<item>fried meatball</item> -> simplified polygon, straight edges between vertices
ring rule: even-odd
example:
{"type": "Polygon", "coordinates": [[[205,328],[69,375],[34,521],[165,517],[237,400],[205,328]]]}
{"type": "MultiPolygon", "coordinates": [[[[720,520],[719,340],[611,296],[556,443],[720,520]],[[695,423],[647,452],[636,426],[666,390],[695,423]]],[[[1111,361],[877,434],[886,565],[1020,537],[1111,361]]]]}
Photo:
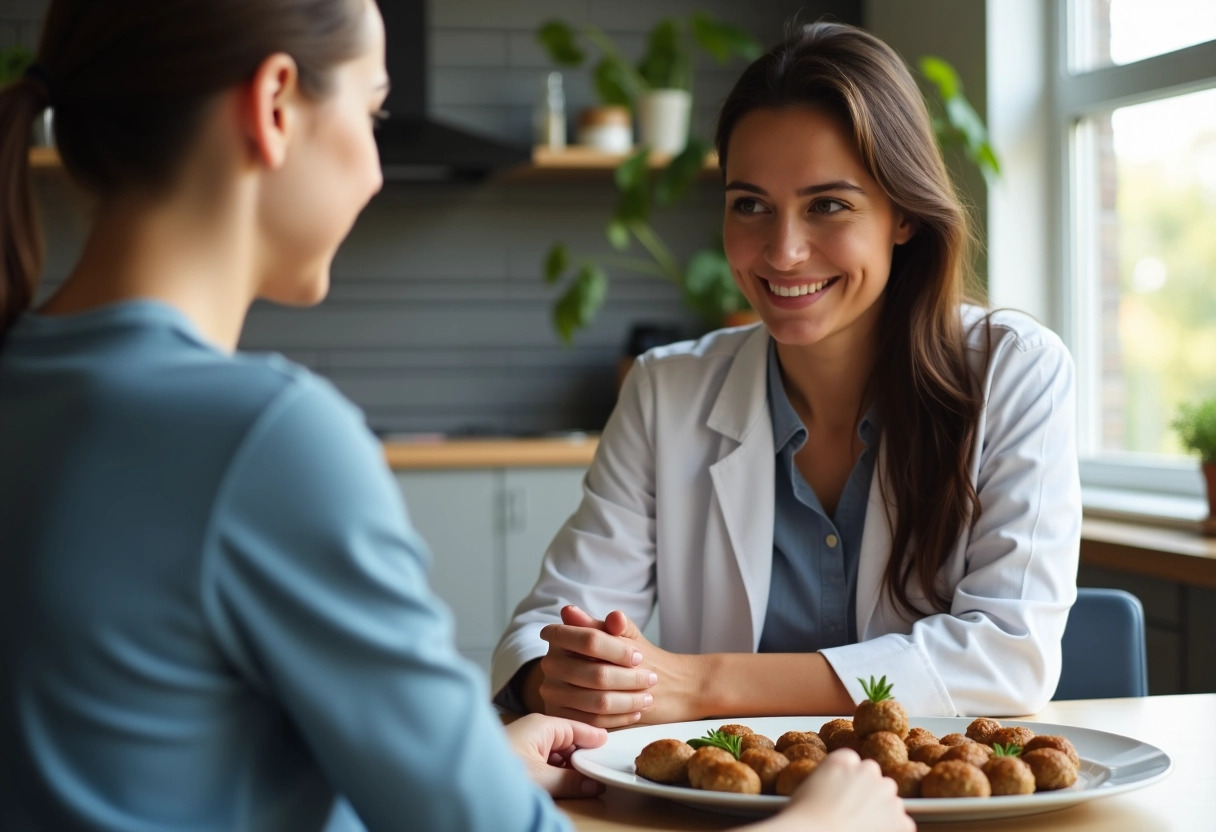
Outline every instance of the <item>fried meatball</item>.
{"type": "Polygon", "coordinates": [[[836,718],[827,722],[819,729],[818,734],[822,740],[826,745],[830,736],[837,731],[846,728],[852,730],[854,725],[850,719],[842,718],[836,718]]]}
{"type": "Polygon", "coordinates": [[[824,738],[824,742],[828,752],[834,751],[843,748],[850,748],[855,751],[859,751],[860,745],[860,739],[851,728],[843,728],[834,732],[828,737],[824,738]]]}
{"type": "Polygon", "coordinates": [[[989,781],[992,796],[1029,794],[1035,792],[1035,777],[1029,766],[1020,758],[1012,756],[997,756],[988,761],[982,768],[989,781]]]}
{"type": "Polygon", "coordinates": [[[980,717],[970,723],[966,731],[966,736],[976,742],[991,745],[991,735],[1002,727],[1000,722],[993,719],[980,717]]]}
{"type": "Polygon", "coordinates": [[[1035,735],[1032,730],[1023,726],[1007,726],[994,731],[990,736],[991,744],[1000,744],[1007,747],[1012,744],[1024,749],[1029,741],[1033,739],[1035,735]]]}
{"type": "Polygon", "coordinates": [[[819,762],[828,754],[821,746],[810,743],[799,743],[788,747],[782,752],[790,761],[798,759],[809,759],[819,762]]]}
{"type": "Polygon", "coordinates": [[[931,769],[929,765],[920,762],[910,761],[894,765],[889,769],[884,769],[884,775],[896,781],[899,796],[906,798],[921,797],[921,782],[931,769]]]}
{"type": "Polygon", "coordinates": [[[784,768],[789,765],[790,761],[784,754],[772,749],[753,748],[742,752],[739,760],[752,768],[760,778],[761,786],[761,792],[765,794],[774,794],[777,776],[784,768]]]}
{"type": "Polygon", "coordinates": [[[949,760],[935,764],[921,782],[921,796],[926,798],[965,797],[989,797],[991,793],[989,781],[982,771],[969,763],[959,760],[949,760]]]}
{"type": "Polygon", "coordinates": [[[990,760],[994,752],[989,746],[974,742],[948,747],[947,752],[938,760],[961,760],[981,768],[990,760]]]}
{"type": "Polygon", "coordinates": [[[745,735],[752,734],[753,730],[748,726],[740,724],[727,724],[722,726],[718,729],[719,733],[730,735],[745,735]]]}
{"type": "Polygon", "coordinates": [[[1024,753],[1021,758],[1030,768],[1034,775],[1036,790],[1041,791],[1057,790],[1072,786],[1076,782],[1078,773],[1071,761],[1065,753],[1054,748],[1039,748],[1024,753]]]}
{"type": "Polygon", "coordinates": [[[902,739],[896,733],[884,731],[880,731],[869,734],[861,741],[860,754],[863,758],[875,760],[884,772],[889,768],[895,765],[908,762],[908,751],[902,739]]]}
{"type": "Polygon", "coordinates": [[[939,741],[942,745],[951,746],[958,745],[974,741],[960,733],[956,733],[945,734],[939,741]]]}
{"type": "Polygon", "coordinates": [[[821,736],[815,732],[805,731],[789,731],[781,735],[775,745],[776,750],[784,752],[785,749],[797,744],[808,743],[815,745],[827,750],[825,743],[821,736]]]}
{"type": "Polygon", "coordinates": [[[863,739],[873,733],[884,731],[894,733],[902,740],[909,733],[907,713],[897,700],[887,699],[875,703],[867,699],[858,705],[854,715],[853,728],[858,737],[863,739]]]}
{"type": "Polygon", "coordinates": [[[905,744],[910,751],[915,748],[922,745],[934,745],[939,744],[938,738],[931,732],[926,729],[919,727],[910,728],[908,735],[904,739],[905,744]]]}
{"type": "Polygon", "coordinates": [[[759,794],[761,790],[761,781],[759,775],[748,765],[732,758],[726,761],[715,761],[706,766],[701,775],[699,788],[705,790],[746,794],[759,794]]]}
{"type": "Polygon", "coordinates": [[[660,739],[646,745],[635,759],[635,770],[639,776],[656,782],[668,784],[683,784],[688,782],[688,762],[696,752],[688,743],[674,739],[660,739]]]}
{"type": "Polygon", "coordinates": [[[787,796],[791,795],[806,778],[811,775],[819,763],[808,758],[792,761],[778,774],[775,784],[775,794],[787,796]]]}
{"type": "Polygon", "coordinates": [[[755,733],[741,735],[740,746],[740,752],[751,749],[774,749],[774,744],[772,740],[766,736],[755,733]]]}
{"type": "Polygon", "coordinates": [[[1074,746],[1067,738],[1057,735],[1037,735],[1031,739],[1023,749],[1024,752],[1036,750],[1040,748],[1053,748],[1062,752],[1069,758],[1075,768],[1080,769],[1080,758],[1074,746]]]}
{"type": "Polygon", "coordinates": [[[695,788],[700,788],[701,778],[708,766],[715,762],[730,761],[735,761],[734,755],[724,749],[712,746],[705,746],[696,750],[693,756],[687,762],[687,774],[690,785],[695,788]]]}
{"type": "Polygon", "coordinates": [[[939,762],[952,746],[946,746],[938,743],[917,746],[909,751],[909,759],[912,761],[925,763],[931,766],[939,762]]]}

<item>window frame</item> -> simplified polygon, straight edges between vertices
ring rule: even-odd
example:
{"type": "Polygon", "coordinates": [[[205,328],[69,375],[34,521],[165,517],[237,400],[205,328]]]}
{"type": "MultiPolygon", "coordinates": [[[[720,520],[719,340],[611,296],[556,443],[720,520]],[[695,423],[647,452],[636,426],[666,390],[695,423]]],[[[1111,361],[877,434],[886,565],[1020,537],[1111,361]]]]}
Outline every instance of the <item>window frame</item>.
{"type": "MultiPolygon", "coordinates": [[[[1098,321],[1088,314],[1096,286],[1088,256],[1094,249],[1083,237],[1093,226],[1079,222],[1077,207],[1092,182],[1092,163],[1077,151],[1084,143],[1077,137],[1084,117],[1122,107],[1216,87],[1216,41],[1209,41],[1131,63],[1072,71],[1069,46],[1074,37],[1071,17],[1078,0],[1047,0],[1050,7],[1041,19],[1045,25],[1050,133],[1054,171],[1054,218],[1049,215],[1051,244],[1050,271],[1062,276],[1053,283],[1051,322],[1075,356],[1082,357],[1100,349],[1098,321]]],[[[1199,465],[1163,457],[1122,455],[1098,450],[1094,439],[1078,447],[1086,506],[1125,513],[1130,497],[1143,494],[1153,513],[1183,519],[1197,519],[1207,514],[1199,465]]],[[[1091,372],[1094,362],[1078,360],[1078,437],[1085,439],[1096,422],[1093,412],[1100,407],[1097,373],[1091,372]]]]}

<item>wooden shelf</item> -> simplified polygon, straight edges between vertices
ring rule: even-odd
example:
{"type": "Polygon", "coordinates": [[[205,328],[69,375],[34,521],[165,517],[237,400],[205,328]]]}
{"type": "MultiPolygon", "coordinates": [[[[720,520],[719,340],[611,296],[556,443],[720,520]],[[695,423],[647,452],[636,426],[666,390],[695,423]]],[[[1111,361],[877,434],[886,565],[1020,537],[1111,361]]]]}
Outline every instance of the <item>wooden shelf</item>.
{"type": "Polygon", "coordinates": [[[61,160],[56,149],[52,147],[32,147],[29,152],[30,164],[32,168],[58,168],[61,164],[61,160]]]}
{"type": "Polygon", "coordinates": [[[429,441],[383,441],[383,448],[390,467],[396,470],[417,469],[451,469],[468,468],[589,466],[598,444],[598,435],[578,435],[567,438],[436,439],[429,441]]]}
{"type": "MultiPolygon", "coordinates": [[[[559,151],[538,145],[533,150],[531,163],[520,166],[505,172],[500,178],[507,181],[537,181],[571,179],[599,179],[610,178],[614,170],[627,158],[627,154],[615,154],[583,146],[573,145],[559,151]]],[[[718,161],[716,153],[711,151],[707,156],[702,171],[702,177],[716,176],[718,172],[718,161]]],[[[650,167],[656,169],[666,166],[672,157],[666,154],[651,154],[650,167]]]]}
{"type": "Polygon", "coordinates": [[[1083,522],[1080,558],[1082,564],[1119,570],[1216,590],[1216,538],[1203,536],[1199,528],[1189,531],[1112,520],[1084,518],[1083,522]]]}

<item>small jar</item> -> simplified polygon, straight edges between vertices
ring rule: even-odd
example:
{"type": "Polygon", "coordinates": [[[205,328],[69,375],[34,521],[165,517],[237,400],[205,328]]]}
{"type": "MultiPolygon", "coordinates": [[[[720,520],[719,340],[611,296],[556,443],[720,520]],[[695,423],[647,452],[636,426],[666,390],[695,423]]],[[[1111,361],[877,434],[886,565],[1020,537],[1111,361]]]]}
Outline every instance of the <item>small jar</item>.
{"type": "Polygon", "coordinates": [[[633,146],[632,121],[629,109],[623,106],[606,105],[586,109],[580,114],[578,125],[578,144],[610,153],[621,154],[629,153],[633,146]]]}

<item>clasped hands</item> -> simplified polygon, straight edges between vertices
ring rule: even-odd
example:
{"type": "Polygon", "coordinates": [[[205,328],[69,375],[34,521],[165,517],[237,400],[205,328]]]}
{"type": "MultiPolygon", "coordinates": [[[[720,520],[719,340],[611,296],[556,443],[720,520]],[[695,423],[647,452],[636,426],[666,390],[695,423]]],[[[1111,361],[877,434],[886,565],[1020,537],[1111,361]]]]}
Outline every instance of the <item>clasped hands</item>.
{"type": "Polygon", "coordinates": [[[530,668],[523,684],[525,699],[531,709],[605,728],[616,728],[640,722],[651,724],[696,719],[697,694],[700,688],[698,657],[668,652],[650,643],[635,624],[619,610],[611,612],[601,621],[572,605],[561,609],[562,624],[547,624],[539,634],[549,645],[548,653],[530,668]]]}

